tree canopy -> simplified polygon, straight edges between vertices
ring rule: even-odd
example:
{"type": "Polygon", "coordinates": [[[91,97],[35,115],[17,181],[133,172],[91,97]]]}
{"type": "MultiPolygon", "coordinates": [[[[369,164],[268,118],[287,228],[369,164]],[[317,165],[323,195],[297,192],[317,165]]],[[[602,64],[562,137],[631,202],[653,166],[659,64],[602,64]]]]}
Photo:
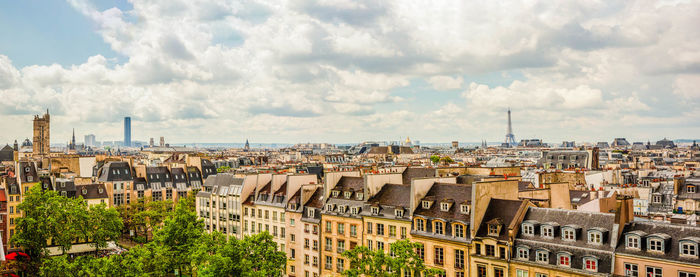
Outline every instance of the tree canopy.
{"type": "Polygon", "coordinates": [[[418,253],[418,249],[422,249],[423,245],[419,243],[415,243],[405,239],[390,244],[390,250],[389,255],[382,250],[377,250],[373,251],[364,246],[359,246],[347,251],[343,252],[342,256],[348,259],[350,267],[342,272],[343,276],[353,277],[364,276],[391,277],[397,277],[404,276],[401,272],[417,272],[422,274],[419,276],[434,276],[444,271],[426,267],[423,260],[418,253]]]}

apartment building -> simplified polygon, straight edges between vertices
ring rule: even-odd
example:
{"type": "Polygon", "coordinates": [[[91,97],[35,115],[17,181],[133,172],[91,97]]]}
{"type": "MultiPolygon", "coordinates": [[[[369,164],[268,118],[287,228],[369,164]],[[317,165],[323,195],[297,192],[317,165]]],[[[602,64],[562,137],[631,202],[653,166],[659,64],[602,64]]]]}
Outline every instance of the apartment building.
{"type": "Polygon", "coordinates": [[[287,266],[287,272],[289,276],[319,277],[321,273],[321,265],[320,261],[321,257],[320,248],[321,211],[323,207],[323,189],[322,185],[312,184],[302,185],[300,189],[293,193],[288,202],[286,212],[288,236],[286,240],[287,266]]]}
{"type": "Polygon", "coordinates": [[[685,277],[697,277],[700,273],[700,227],[685,225],[665,224],[654,222],[633,222],[626,225],[616,249],[614,260],[614,275],[619,276],[637,276],[660,277],[664,276],[685,277]]]}
{"type": "Polygon", "coordinates": [[[99,170],[97,178],[98,182],[104,184],[110,198],[109,201],[109,206],[112,207],[130,203],[131,199],[134,180],[132,169],[129,163],[124,161],[109,161],[99,170]]]}
{"type": "Polygon", "coordinates": [[[325,176],[324,191],[325,206],[322,212],[321,223],[322,264],[323,262],[322,276],[339,276],[341,272],[349,267],[342,255],[345,250],[351,249],[358,245],[362,245],[363,224],[363,220],[360,213],[365,201],[364,190],[364,178],[360,176],[360,172],[355,171],[353,172],[327,172],[325,176]]]}
{"type": "Polygon", "coordinates": [[[423,249],[419,253],[425,262],[426,266],[444,270],[446,276],[468,276],[469,252],[471,238],[469,231],[471,212],[471,185],[455,184],[456,178],[418,178],[411,181],[411,187],[409,215],[413,218],[410,233],[413,241],[423,244],[423,249]]]}
{"type": "Polygon", "coordinates": [[[411,188],[410,184],[385,184],[378,193],[369,198],[363,206],[361,214],[363,218],[364,228],[364,245],[372,250],[379,250],[390,251],[390,244],[398,240],[410,238],[411,223],[409,210],[411,204],[405,199],[409,199],[411,194],[411,188]]]}
{"type": "Polygon", "coordinates": [[[196,212],[199,217],[204,219],[205,229],[209,232],[217,231],[228,236],[232,236],[239,239],[242,239],[242,216],[241,193],[243,189],[243,178],[238,178],[231,174],[222,173],[224,174],[211,175],[207,178],[203,186],[203,190],[198,192],[196,196],[196,212]]]}

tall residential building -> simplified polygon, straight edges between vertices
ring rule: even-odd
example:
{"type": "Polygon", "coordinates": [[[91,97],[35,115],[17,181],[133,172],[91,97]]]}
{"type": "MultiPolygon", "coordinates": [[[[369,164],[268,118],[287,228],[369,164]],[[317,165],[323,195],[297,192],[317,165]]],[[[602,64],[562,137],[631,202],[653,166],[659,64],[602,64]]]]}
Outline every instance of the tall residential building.
{"type": "Polygon", "coordinates": [[[241,193],[243,189],[244,178],[238,178],[231,174],[223,173],[210,176],[205,181],[203,190],[198,192],[196,196],[196,210],[199,217],[204,219],[205,227],[208,232],[218,231],[226,235],[240,239],[242,238],[241,217],[242,219],[241,193]]]}
{"type": "Polygon", "coordinates": [[[287,222],[286,227],[289,234],[286,238],[287,272],[289,276],[303,276],[316,277],[320,276],[320,236],[321,210],[323,207],[323,189],[321,185],[312,184],[304,185],[294,193],[290,190],[291,195],[287,204],[286,215],[287,222]]]}
{"type": "Polygon", "coordinates": [[[162,147],[165,147],[165,140],[163,136],[161,136],[160,139],[160,145],[158,146],[162,147]]]}
{"type": "Polygon", "coordinates": [[[124,120],[124,146],[131,146],[131,118],[129,117],[125,117],[124,120]]]}
{"type": "Polygon", "coordinates": [[[33,122],[33,155],[50,155],[50,116],[48,110],[47,110],[46,114],[40,118],[39,115],[35,115],[33,122]]]}
{"type": "Polygon", "coordinates": [[[85,135],[84,138],[85,146],[96,146],[96,142],[95,135],[93,134],[87,134],[89,135],[85,135]]]}

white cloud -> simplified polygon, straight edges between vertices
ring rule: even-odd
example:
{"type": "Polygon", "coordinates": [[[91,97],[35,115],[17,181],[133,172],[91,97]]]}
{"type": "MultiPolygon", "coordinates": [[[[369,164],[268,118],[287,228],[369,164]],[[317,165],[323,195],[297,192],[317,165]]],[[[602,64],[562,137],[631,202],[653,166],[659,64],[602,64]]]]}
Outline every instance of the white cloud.
{"type": "Polygon", "coordinates": [[[461,88],[464,81],[462,77],[440,76],[433,76],[428,79],[429,82],[435,90],[452,90],[461,88]]]}
{"type": "MultiPolygon", "coordinates": [[[[84,63],[72,66],[54,65],[15,67],[10,58],[0,55],[0,98],[13,100],[0,104],[0,115],[34,114],[48,107],[55,113],[57,138],[67,135],[71,126],[77,125],[108,137],[120,138],[118,119],[129,114],[144,128],[139,137],[166,135],[176,140],[231,141],[254,136],[271,141],[307,140],[309,134],[320,140],[346,141],[408,135],[419,139],[423,136],[438,140],[475,140],[503,136],[503,111],[509,106],[519,115],[520,125],[534,136],[556,139],[571,136],[590,138],[619,130],[620,119],[674,118],[675,129],[668,137],[685,135],[695,128],[675,119],[692,114],[700,100],[697,88],[700,81],[700,28],[696,28],[700,2],[682,2],[671,4],[649,1],[603,2],[472,2],[446,3],[425,0],[403,1],[287,1],[253,0],[234,2],[213,0],[134,1],[132,10],[109,9],[100,11],[88,0],[67,0],[75,9],[95,23],[96,31],[113,50],[126,58],[120,64],[100,54],[88,58],[84,63]],[[464,90],[460,98],[433,94],[435,90],[464,90]],[[416,80],[428,82],[433,89],[419,91],[416,80]],[[186,126],[195,130],[177,131],[172,126],[186,126]],[[198,138],[199,134],[216,134],[216,138],[198,138]]],[[[642,136],[649,133],[651,129],[625,131],[642,136]]],[[[15,138],[10,134],[0,134],[0,141],[15,138]]]]}

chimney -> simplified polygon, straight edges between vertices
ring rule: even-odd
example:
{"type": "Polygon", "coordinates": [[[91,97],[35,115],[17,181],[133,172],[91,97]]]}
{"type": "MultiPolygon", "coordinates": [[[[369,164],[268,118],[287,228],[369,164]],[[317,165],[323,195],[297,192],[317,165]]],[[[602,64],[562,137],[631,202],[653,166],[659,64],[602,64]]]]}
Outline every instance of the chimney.
{"type": "Polygon", "coordinates": [[[618,237],[621,235],[625,225],[629,222],[634,221],[633,204],[633,197],[628,195],[618,195],[616,198],[615,223],[618,224],[618,237]]]}

